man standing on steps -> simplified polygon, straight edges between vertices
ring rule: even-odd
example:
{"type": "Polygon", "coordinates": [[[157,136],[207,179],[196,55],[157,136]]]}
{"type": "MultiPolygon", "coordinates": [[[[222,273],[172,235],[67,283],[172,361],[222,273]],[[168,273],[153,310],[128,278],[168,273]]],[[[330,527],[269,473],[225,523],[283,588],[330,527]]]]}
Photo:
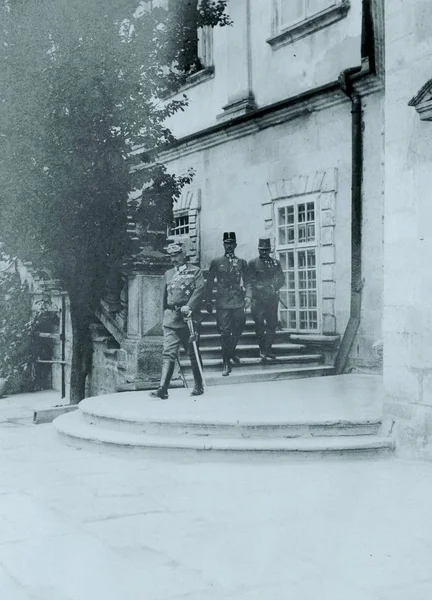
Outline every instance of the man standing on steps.
{"type": "Polygon", "coordinates": [[[247,263],[244,259],[235,256],[236,240],[236,232],[225,232],[223,235],[224,255],[211,261],[207,283],[206,298],[206,311],[212,313],[212,298],[214,281],[216,280],[216,313],[218,330],[221,336],[221,341],[223,364],[222,376],[228,376],[231,371],[231,360],[237,364],[241,361],[235,354],[236,347],[245,325],[245,309],[249,309],[251,304],[251,291],[247,263]]]}
{"type": "Polygon", "coordinates": [[[252,317],[255,322],[255,329],[260,351],[261,362],[265,362],[269,359],[274,361],[276,357],[271,350],[278,322],[278,313],[279,291],[285,283],[285,277],[281,267],[280,262],[274,259],[270,256],[271,250],[271,242],[269,238],[260,238],[258,245],[259,256],[248,263],[249,270],[252,289],[252,317]]]}
{"type": "Polygon", "coordinates": [[[162,375],[160,385],[157,390],[150,392],[150,396],[161,399],[168,399],[168,387],[172,376],[180,345],[182,344],[189,356],[194,380],[194,387],[191,393],[192,396],[202,395],[204,391],[202,379],[190,337],[190,333],[185,318],[191,316],[196,330],[199,325],[200,315],[200,306],[205,293],[205,283],[201,269],[193,265],[187,263],[186,255],[181,245],[173,243],[166,248],[174,266],[165,273],[165,277],[163,329],[164,334],[162,375]]]}

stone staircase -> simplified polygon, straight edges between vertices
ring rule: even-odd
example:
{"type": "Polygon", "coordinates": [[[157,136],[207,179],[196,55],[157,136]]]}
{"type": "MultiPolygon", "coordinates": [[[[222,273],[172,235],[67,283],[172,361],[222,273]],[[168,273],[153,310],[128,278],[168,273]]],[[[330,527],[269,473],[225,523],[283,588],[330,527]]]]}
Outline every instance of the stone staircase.
{"type": "Polygon", "coordinates": [[[169,400],[156,401],[139,391],[88,398],[79,403],[79,409],[59,417],[54,421],[55,429],[69,445],[81,447],[88,446],[144,452],[148,455],[166,457],[189,456],[194,460],[234,457],[248,459],[260,457],[294,459],[354,456],[369,457],[387,455],[394,450],[394,442],[390,432],[382,424],[381,380],[377,376],[345,376],[327,377],[323,380],[307,379],[292,381],[288,387],[284,381],[278,381],[209,388],[204,396],[192,399],[186,389],[171,390],[169,400]]]}
{"type": "MultiPolygon", "coordinates": [[[[334,358],[339,342],[339,336],[335,335],[299,334],[292,334],[281,330],[277,331],[273,351],[277,357],[277,361],[267,361],[264,365],[259,358],[259,349],[255,333],[253,319],[248,311],[246,325],[236,350],[236,354],[240,359],[240,365],[234,365],[231,374],[227,377],[221,377],[222,365],[220,336],[217,331],[216,318],[214,312],[210,315],[203,311],[202,316],[200,343],[200,349],[203,360],[207,385],[224,385],[236,383],[267,381],[329,375],[334,373],[334,358]]],[[[187,382],[193,382],[190,368],[190,363],[182,348],[180,359],[180,363],[187,382]]]]}

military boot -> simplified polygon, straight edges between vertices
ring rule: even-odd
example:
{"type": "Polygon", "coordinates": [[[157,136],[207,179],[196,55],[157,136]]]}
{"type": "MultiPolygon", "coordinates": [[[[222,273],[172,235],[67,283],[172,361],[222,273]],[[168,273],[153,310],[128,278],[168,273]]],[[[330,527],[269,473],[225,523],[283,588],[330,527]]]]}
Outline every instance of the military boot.
{"type": "Polygon", "coordinates": [[[203,381],[199,367],[195,356],[190,358],[191,362],[191,368],[194,380],[194,387],[190,395],[193,396],[198,396],[204,394],[204,390],[203,381]]]}
{"type": "Polygon", "coordinates": [[[170,382],[172,376],[174,371],[174,362],[167,360],[163,360],[162,371],[160,385],[157,390],[152,391],[149,395],[154,398],[164,399],[168,399],[168,389],[170,382]]]}
{"type": "Polygon", "coordinates": [[[225,348],[223,351],[223,365],[222,376],[228,376],[231,372],[232,368],[231,367],[230,357],[229,353],[225,348]]]}

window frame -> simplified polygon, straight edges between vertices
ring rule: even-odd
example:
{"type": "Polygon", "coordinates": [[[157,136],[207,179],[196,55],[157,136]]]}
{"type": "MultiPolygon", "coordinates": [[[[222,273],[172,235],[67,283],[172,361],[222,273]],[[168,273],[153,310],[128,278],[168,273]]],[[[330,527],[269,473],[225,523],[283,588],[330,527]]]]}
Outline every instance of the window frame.
{"type": "Polygon", "coordinates": [[[189,238],[190,234],[190,216],[188,210],[183,210],[185,211],[180,211],[173,216],[173,222],[168,226],[167,237],[173,240],[184,240],[185,238],[189,238]],[[173,228],[173,226],[177,219],[184,219],[187,218],[187,225],[180,225],[180,224],[173,228]],[[176,233],[175,230],[182,227],[187,227],[187,232],[180,233],[176,233]]]}
{"type": "MultiPolygon", "coordinates": [[[[288,272],[288,252],[294,252],[294,260],[295,285],[294,292],[296,296],[296,328],[290,327],[290,310],[294,310],[287,304],[287,326],[284,330],[291,333],[302,334],[321,334],[323,325],[323,308],[322,295],[320,243],[320,215],[319,194],[315,193],[279,200],[274,203],[275,242],[275,250],[278,260],[283,264],[280,253],[286,253],[287,264],[284,273],[288,272]],[[299,252],[305,251],[307,265],[307,250],[314,250],[315,254],[316,302],[316,307],[306,307],[305,311],[316,310],[317,328],[301,328],[301,314],[302,309],[300,301],[300,285],[299,252]],[[307,204],[314,202],[314,219],[315,233],[313,241],[299,241],[299,233],[298,206],[305,204],[307,214],[307,204]],[[279,208],[294,207],[294,242],[288,242],[288,236],[285,244],[280,243],[279,232],[279,208]]],[[[287,279],[284,288],[288,299],[289,293],[288,280],[287,279]]],[[[286,309],[279,305],[279,314],[286,309]]]]}

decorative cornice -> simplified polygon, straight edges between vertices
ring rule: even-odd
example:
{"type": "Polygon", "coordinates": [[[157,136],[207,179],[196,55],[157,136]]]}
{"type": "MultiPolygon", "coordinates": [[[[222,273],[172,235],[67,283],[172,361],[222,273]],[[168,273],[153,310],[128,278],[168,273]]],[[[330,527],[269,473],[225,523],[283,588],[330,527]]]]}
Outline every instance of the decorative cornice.
{"type": "MultiPolygon", "coordinates": [[[[235,118],[227,122],[222,122],[179,139],[174,143],[170,149],[157,155],[160,162],[169,162],[205,149],[217,146],[232,140],[238,139],[271,127],[339,105],[347,102],[346,96],[341,90],[339,82],[336,81],[256,110],[235,118]]],[[[383,90],[383,82],[376,76],[372,74],[365,68],[360,73],[352,78],[354,87],[360,95],[369,95],[383,90]]],[[[148,168],[149,164],[142,162],[131,167],[131,173],[148,168]]],[[[138,148],[133,153],[139,154],[138,148]]]]}
{"type": "Polygon", "coordinates": [[[283,30],[270,37],[266,41],[274,50],[291,43],[318,31],[346,17],[351,5],[348,0],[342,0],[342,2],[330,7],[325,10],[283,30]]]}
{"type": "Polygon", "coordinates": [[[408,106],[411,106],[415,108],[419,115],[421,120],[432,121],[432,79],[429,79],[422,87],[416,95],[409,101],[408,106]]]}

